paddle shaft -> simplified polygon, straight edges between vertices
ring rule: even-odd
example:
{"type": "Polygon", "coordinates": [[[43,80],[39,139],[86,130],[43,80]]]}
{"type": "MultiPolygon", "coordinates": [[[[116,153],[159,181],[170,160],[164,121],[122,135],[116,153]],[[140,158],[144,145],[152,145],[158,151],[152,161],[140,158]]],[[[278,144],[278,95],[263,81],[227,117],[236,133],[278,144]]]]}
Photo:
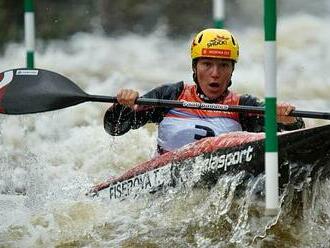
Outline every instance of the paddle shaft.
{"type": "MultiPolygon", "coordinates": [[[[265,111],[264,107],[251,106],[239,105],[233,106],[229,105],[215,104],[204,103],[194,102],[188,102],[173,100],[160,99],[142,98],[138,98],[135,104],[142,105],[148,105],[160,107],[180,108],[197,109],[211,110],[218,111],[237,112],[244,113],[252,113],[264,115],[265,111]]],[[[303,111],[298,110],[294,110],[288,115],[296,117],[312,118],[321,119],[330,119],[330,113],[325,112],[303,111]]],[[[106,96],[93,95],[89,95],[89,100],[97,102],[107,102],[116,103],[118,102],[116,97],[106,96]]]]}
{"type": "MultiPolygon", "coordinates": [[[[6,71],[0,74],[0,113],[7,114],[26,114],[37,113],[65,108],[88,101],[117,103],[117,97],[94,95],[90,95],[85,92],[69,79],[57,73],[41,69],[32,69],[20,68],[6,71]]],[[[174,100],[138,98],[135,104],[142,105],[149,105],[158,107],[199,109],[231,112],[252,113],[264,115],[265,111],[263,107],[241,105],[235,106],[194,102],[187,102],[174,100]]],[[[294,110],[289,116],[322,119],[330,119],[330,113],[322,112],[302,111],[294,110]]]]}

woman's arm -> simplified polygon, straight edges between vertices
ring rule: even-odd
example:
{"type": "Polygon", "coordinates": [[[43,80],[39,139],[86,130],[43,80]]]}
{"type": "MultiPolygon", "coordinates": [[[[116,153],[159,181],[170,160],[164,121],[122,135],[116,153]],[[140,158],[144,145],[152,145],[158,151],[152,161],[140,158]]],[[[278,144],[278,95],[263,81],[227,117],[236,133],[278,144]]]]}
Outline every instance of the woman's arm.
{"type": "MultiPolygon", "coordinates": [[[[249,113],[241,113],[240,116],[240,122],[244,131],[255,132],[264,132],[264,117],[261,115],[249,113]]],[[[278,131],[286,131],[304,128],[305,124],[302,118],[298,117],[288,117],[290,116],[284,117],[282,116],[278,118],[278,131]]],[[[242,95],[240,98],[240,105],[255,106],[259,106],[264,107],[264,102],[260,101],[260,99],[250,95],[242,95]]],[[[284,114],[289,114],[290,111],[290,110],[295,109],[291,105],[285,104],[278,104],[278,112],[284,114]],[[285,113],[287,109],[289,112],[285,113]]]]}
{"type": "MultiPolygon", "coordinates": [[[[121,96],[124,98],[123,103],[128,105],[118,104],[114,104],[109,108],[105,114],[104,119],[104,127],[107,133],[111,135],[116,136],[123,135],[131,129],[136,129],[143,126],[147,123],[159,123],[163,118],[164,114],[168,112],[169,108],[148,106],[136,105],[132,105],[132,101],[129,100],[129,96],[134,96],[134,94],[130,94],[130,92],[126,92],[126,96],[121,96]]],[[[179,81],[178,83],[165,85],[156,88],[141,97],[147,98],[164,99],[174,100],[177,99],[183,89],[184,83],[179,81]]]]}

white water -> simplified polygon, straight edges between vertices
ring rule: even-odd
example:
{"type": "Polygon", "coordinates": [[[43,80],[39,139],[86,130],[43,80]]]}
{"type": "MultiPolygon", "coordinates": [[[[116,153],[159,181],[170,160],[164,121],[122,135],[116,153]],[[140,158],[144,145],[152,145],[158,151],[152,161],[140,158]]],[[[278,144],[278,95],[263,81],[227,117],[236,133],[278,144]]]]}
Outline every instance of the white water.
{"type": "MultiPolygon", "coordinates": [[[[239,178],[224,178],[211,193],[202,192],[181,194],[174,192],[165,197],[143,199],[135,202],[128,201],[110,204],[99,200],[87,198],[84,194],[90,186],[105,179],[111,175],[117,175],[136,164],[153,156],[155,144],[155,135],[153,126],[132,131],[121,137],[111,138],[104,132],[102,123],[107,104],[86,103],[63,110],[27,116],[0,116],[0,247],[65,247],[71,245],[79,247],[113,247],[118,245],[125,247],[155,245],[161,247],[190,247],[226,246],[230,242],[238,246],[246,246],[255,235],[261,235],[269,219],[247,217],[247,206],[255,206],[248,196],[243,198],[241,206],[229,197],[239,178]],[[233,214],[225,215],[238,204],[238,221],[233,214]],[[229,225],[232,231],[224,232],[229,225]],[[215,236],[219,240],[214,243],[215,236]]],[[[191,81],[191,74],[189,52],[190,40],[172,41],[164,37],[160,31],[148,36],[129,35],[113,38],[98,34],[76,34],[67,42],[51,42],[42,46],[36,54],[36,66],[63,74],[71,79],[90,94],[114,95],[119,88],[132,87],[144,92],[160,84],[182,80],[191,81]]],[[[330,55],[328,25],[330,18],[300,14],[278,20],[278,90],[279,100],[294,103],[300,110],[330,111],[330,104],[328,99],[330,87],[329,75],[330,55]]],[[[233,88],[241,93],[249,93],[262,97],[264,92],[263,57],[263,30],[255,28],[247,28],[243,30],[233,30],[241,44],[241,56],[233,78],[233,88]]],[[[328,244],[326,236],[330,231],[327,227],[329,212],[329,183],[315,189],[318,193],[305,215],[299,230],[289,230],[291,239],[287,240],[275,231],[268,239],[279,240],[294,247],[321,245],[328,244]],[[305,235],[310,232],[314,235],[305,235]]],[[[10,44],[0,59],[0,71],[25,66],[24,49],[22,44],[10,44]]],[[[319,125],[326,121],[306,120],[308,126],[319,125]]],[[[284,213],[287,219],[293,218],[290,213],[284,213]]]]}

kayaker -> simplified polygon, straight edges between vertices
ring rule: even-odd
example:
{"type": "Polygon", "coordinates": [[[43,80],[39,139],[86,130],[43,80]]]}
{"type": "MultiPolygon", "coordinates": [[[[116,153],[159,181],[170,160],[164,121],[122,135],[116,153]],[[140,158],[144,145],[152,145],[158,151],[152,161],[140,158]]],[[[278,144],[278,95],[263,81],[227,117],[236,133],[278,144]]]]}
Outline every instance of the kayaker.
{"type": "MultiPolygon", "coordinates": [[[[238,131],[259,132],[264,131],[264,120],[262,115],[241,113],[191,109],[184,109],[146,106],[139,106],[134,104],[139,95],[137,91],[130,89],[122,89],[117,94],[118,103],[111,106],[107,111],[104,118],[104,127],[109,134],[114,136],[123,135],[131,129],[136,129],[148,123],[158,123],[158,135],[157,144],[159,153],[175,150],[187,144],[206,137],[216,136],[222,133],[238,131]]],[[[192,67],[194,84],[190,84],[182,81],[177,83],[159,86],[141,97],[196,102],[201,102],[232,105],[264,106],[264,103],[257,98],[248,94],[240,95],[228,89],[232,83],[232,75],[239,56],[239,45],[236,39],[227,29],[205,29],[197,34],[192,41],[191,49],[192,67]]],[[[287,103],[279,103],[277,108],[278,118],[277,117],[279,131],[299,129],[304,127],[303,119],[288,116],[295,107],[287,103]]]]}

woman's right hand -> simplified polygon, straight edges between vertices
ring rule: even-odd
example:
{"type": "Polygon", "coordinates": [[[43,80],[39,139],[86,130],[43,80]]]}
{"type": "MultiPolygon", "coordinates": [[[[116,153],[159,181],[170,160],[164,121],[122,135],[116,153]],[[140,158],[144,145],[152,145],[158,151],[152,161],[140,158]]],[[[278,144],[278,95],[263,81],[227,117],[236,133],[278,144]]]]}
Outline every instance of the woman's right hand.
{"type": "Polygon", "coordinates": [[[118,103],[119,103],[123,105],[127,106],[133,109],[135,108],[135,102],[138,97],[139,97],[139,93],[137,91],[129,89],[121,89],[117,94],[117,99],[118,103]]]}

